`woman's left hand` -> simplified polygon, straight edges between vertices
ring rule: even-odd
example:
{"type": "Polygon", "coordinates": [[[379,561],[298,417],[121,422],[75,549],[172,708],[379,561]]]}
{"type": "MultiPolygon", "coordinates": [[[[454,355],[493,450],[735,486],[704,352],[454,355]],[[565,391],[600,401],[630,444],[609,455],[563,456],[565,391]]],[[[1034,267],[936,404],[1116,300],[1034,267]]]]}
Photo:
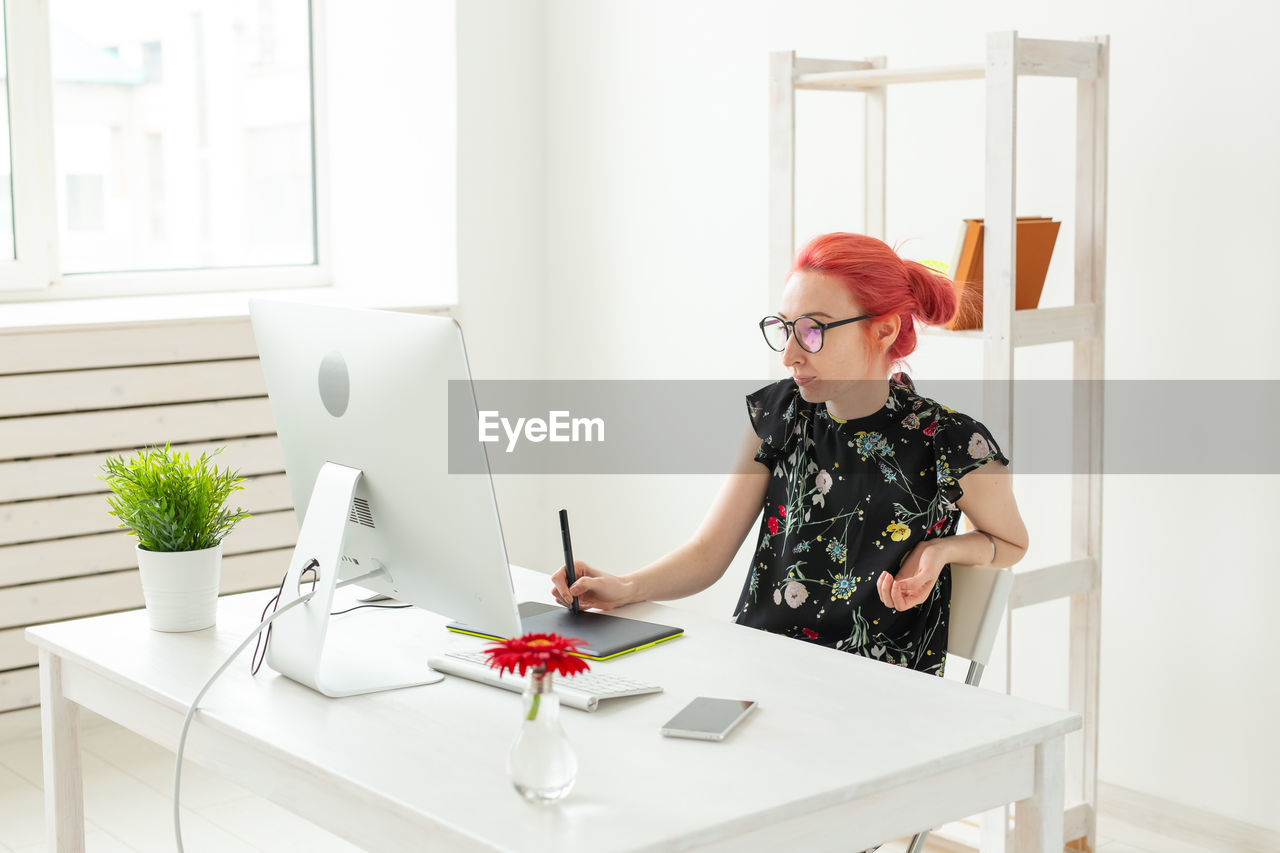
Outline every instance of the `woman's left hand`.
{"type": "Polygon", "coordinates": [[[889,608],[896,611],[906,610],[916,606],[927,600],[942,570],[949,561],[939,540],[929,540],[918,543],[902,562],[896,577],[883,571],[877,580],[877,588],[881,601],[889,608]]]}

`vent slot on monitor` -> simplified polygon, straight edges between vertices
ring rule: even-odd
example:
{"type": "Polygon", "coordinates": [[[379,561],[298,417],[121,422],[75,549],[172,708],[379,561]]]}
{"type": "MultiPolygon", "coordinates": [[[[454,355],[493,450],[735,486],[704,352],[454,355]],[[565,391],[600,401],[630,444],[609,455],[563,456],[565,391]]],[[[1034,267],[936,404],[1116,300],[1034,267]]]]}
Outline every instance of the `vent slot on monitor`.
{"type": "Polygon", "coordinates": [[[371,510],[366,499],[358,497],[354,497],[348,520],[352,523],[356,523],[371,528],[377,527],[374,522],[371,510]]]}

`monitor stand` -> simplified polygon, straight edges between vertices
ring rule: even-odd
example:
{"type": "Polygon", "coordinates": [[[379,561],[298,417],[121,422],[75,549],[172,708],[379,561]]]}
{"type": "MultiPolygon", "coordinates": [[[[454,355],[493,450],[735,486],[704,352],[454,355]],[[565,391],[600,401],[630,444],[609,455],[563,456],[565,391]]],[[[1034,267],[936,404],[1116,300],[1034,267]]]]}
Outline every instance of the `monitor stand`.
{"type": "Polygon", "coordinates": [[[275,621],[267,654],[267,664],[274,670],[325,695],[341,697],[434,683],[444,676],[428,667],[424,654],[417,659],[389,655],[390,649],[382,646],[379,650],[345,648],[340,642],[326,645],[335,589],[375,575],[388,575],[384,566],[352,580],[339,583],[338,578],[347,522],[351,511],[356,486],[363,472],[328,461],[319,471],[284,582],[278,608],[312,592],[312,571],[316,574],[312,598],[275,621]]]}

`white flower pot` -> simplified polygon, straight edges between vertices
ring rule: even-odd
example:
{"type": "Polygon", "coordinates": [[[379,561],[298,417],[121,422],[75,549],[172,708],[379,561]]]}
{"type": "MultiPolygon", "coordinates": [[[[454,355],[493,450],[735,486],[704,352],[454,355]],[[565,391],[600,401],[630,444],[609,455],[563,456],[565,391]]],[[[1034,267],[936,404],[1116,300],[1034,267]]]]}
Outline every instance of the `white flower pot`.
{"type": "Polygon", "coordinates": [[[211,548],[182,552],[154,552],[135,546],[144,596],[151,629],[164,632],[186,632],[214,627],[219,590],[222,549],[221,543],[211,548]]]}

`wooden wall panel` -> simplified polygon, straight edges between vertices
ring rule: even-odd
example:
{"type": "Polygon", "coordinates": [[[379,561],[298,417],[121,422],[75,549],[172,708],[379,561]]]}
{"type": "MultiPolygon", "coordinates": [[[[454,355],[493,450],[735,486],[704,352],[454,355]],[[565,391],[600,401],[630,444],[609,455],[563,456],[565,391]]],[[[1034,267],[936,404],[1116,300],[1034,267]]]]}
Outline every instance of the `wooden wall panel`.
{"type": "Polygon", "coordinates": [[[0,376],[0,417],[133,407],[164,403],[211,400],[264,395],[266,391],[258,360],[254,358],[223,361],[25,374],[0,376]]]}
{"type": "Polygon", "coordinates": [[[36,661],[37,654],[35,647],[28,643],[23,636],[24,628],[0,629],[0,671],[31,665],[36,661]]]}
{"type": "Polygon", "coordinates": [[[152,364],[199,362],[232,358],[257,358],[257,349],[248,318],[221,318],[195,321],[147,323],[107,327],[52,330],[4,330],[0,335],[0,375],[152,364]]]}
{"type": "MultiPolygon", "coordinates": [[[[24,624],[34,624],[141,607],[143,603],[138,571],[133,570],[61,581],[0,589],[0,615],[21,611],[24,624]]],[[[0,664],[21,667],[0,672],[0,712],[34,706],[39,700],[35,647],[21,640],[23,627],[11,628],[0,621],[0,651],[0,664]]],[[[291,548],[223,558],[221,593],[226,594],[262,589],[264,607],[284,574],[292,552],[291,548]]]]}
{"type": "MultiPolygon", "coordinates": [[[[105,492],[105,484],[98,479],[106,457],[113,454],[95,453],[0,462],[0,503],[105,492]]],[[[226,448],[213,459],[219,467],[229,467],[246,476],[284,472],[283,458],[276,437],[272,435],[256,438],[210,441],[172,445],[175,450],[187,452],[194,456],[226,448]]]]}
{"type": "Polygon", "coordinates": [[[286,568],[298,530],[248,318],[235,318],[78,329],[0,330],[0,712],[38,704],[37,652],[22,636],[26,626],[141,607],[143,602],[132,538],[106,510],[106,488],[99,478],[105,457],[167,442],[196,454],[227,446],[215,462],[251,478],[232,502],[255,513],[224,541],[221,590],[224,594],[276,587],[286,568]]]}
{"type": "MultiPolygon", "coordinates": [[[[118,528],[118,520],[109,514],[105,495],[85,495],[81,496],[0,505],[0,545],[57,539],[84,535],[110,532],[118,528]]],[[[284,474],[248,478],[242,491],[234,493],[229,501],[232,506],[240,506],[251,512],[269,512],[293,507],[284,474]]],[[[0,584],[5,575],[0,567],[0,584]]]]}
{"type": "MultiPolygon", "coordinates": [[[[0,629],[38,624],[143,607],[143,598],[137,568],[68,579],[0,588],[0,629]]],[[[287,568],[292,547],[269,551],[223,557],[221,587],[221,594],[278,586],[287,568]]]]}
{"type": "Polygon", "coordinates": [[[203,441],[224,438],[269,435],[275,432],[267,398],[253,398],[175,405],[9,418],[0,420],[0,459],[19,459],[75,453],[90,453],[107,450],[130,450],[144,446],[203,441]]]}
{"type": "Polygon", "coordinates": [[[32,667],[24,669],[0,672],[0,712],[35,706],[39,704],[38,668],[32,667]]]}
{"type": "MultiPolygon", "coordinates": [[[[135,538],[127,530],[114,532],[5,546],[0,546],[0,586],[31,583],[120,570],[136,567],[135,538]]],[[[240,523],[223,542],[224,556],[291,546],[296,542],[298,527],[292,508],[269,512],[260,512],[240,523]]]]}

